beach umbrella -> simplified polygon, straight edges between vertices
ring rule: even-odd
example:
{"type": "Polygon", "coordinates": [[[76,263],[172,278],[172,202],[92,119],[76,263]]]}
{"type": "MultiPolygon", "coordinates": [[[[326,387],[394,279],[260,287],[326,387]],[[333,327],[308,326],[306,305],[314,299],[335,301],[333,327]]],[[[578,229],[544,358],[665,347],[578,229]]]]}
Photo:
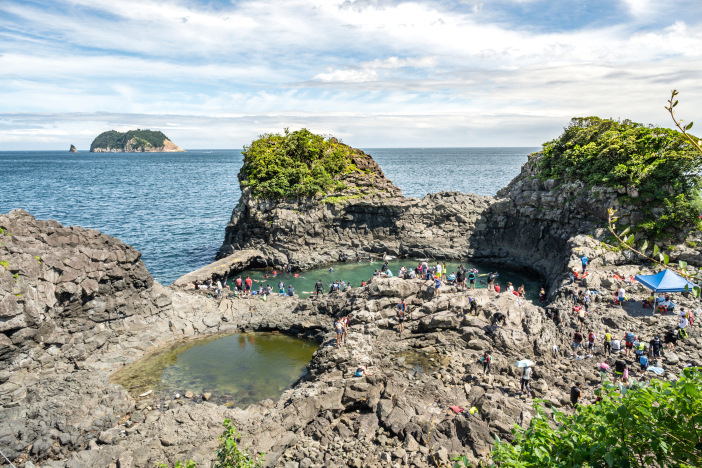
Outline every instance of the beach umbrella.
{"type": "Polygon", "coordinates": [[[535,364],[530,360],[527,359],[519,361],[516,364],[516,366],[521,368],[523,367],[527,367],[532,366],[535,364]]]}

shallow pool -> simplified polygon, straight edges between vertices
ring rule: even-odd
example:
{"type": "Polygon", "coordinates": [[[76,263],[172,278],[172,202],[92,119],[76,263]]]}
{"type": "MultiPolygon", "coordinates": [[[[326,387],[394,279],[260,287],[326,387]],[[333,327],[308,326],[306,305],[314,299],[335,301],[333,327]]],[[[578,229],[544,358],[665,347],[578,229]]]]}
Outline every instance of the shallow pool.
{"type": "Polygon", "coordinates": [[[172,399],[175,394],[184,395],[188,390],[199,396],[205,393],[211,393],[213,403],[242,407],[261,400],[270,398],[275,400],[305,372],[306,367],[319,345],[315,342],[278,334],[258,333],[239,333],[231,335],[203,338],[182,343],[147,357],[113,374],[110,381],[122,385],[134,396],[153,390],[153,398],[172,399]]]}
{"type": "MultiPolygon", "coordinates": [[[[260,285],[270,285],[276,294],[278,290],[278,283],[282,281],[286,289],[291,283],[296,293],[302,297],[313,293],[315,283],[321,279],[327,293],[333,281],[342,280],[354,287],[360,287],[363,280],[368,281],[373,275],[374,271],[382,267],[384,261],[378,260],[371,262],[366,260],[361,262],[349,261],[307,271],[298,274],[277,272],[277,275],[273,276],[273,269],[261,270],[247,270],[230,278],[230,285],[234,289],[234,281],[239,275],[244,279],[249,275],[253,281],[255,290],[260,285]]],[[[493,265],[470,262],[445,261],[449,273],[455,272],[461,264],[469,268],[478,269],[478,280],[476,284],[476,288],[486,288],[485,279],[488,272],[497,272],[499,275],[496,281],[504,290],[508,282],[512,282],[515,289],[524,284],[527,299],[537,300],[541,285],[537,276],[523,271],[516,271],[493,265]]],[[[403,265],[408,269],[415,268],[420,261],[416,259],[393,259],[388,262],[393,275],[397,276],[399,270],[403,265]]],[[[430,262],[429,266],[436,266],[436,261],[430,262]]]]}

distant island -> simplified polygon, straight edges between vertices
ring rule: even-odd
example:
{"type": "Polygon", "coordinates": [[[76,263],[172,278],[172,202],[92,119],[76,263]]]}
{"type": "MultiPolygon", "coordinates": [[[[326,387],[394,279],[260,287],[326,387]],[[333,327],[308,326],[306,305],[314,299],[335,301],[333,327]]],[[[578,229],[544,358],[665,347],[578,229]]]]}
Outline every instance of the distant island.
{"type": "Polygon", "coordinates": [[[123,133],[113,130],[101,133],[93,141],[90,148],[90,152],[184,152],[184,150],[173,143],[162,132],[157,131],[137,129],[128,131],[123,133]]]}
{"type": "Polygon", "coordinates": [[[77,153],[78,151],[76,147],[74,146],[76,145],[70,145],[69,153],[77,153]]]}

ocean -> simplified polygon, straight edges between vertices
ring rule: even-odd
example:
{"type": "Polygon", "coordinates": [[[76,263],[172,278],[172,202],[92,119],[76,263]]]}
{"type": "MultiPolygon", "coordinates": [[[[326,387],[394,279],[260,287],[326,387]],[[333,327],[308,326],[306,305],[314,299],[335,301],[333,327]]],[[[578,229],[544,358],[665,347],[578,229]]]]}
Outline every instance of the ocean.
{"type": "MultiPolygon", "coordinates": [[[[157,281],[168,285],[182,275],[212,262],[223,240],[225,227],[240,196],[237,174],[243,162],[240,150],[190,150],[186,153],[101,153],[50,151],[0,152],[0,171],[2,183],[0,194],[0,214],[20,207],[40,219],[55,219],[63,224],[97,229],[139,249],[145,264],[157,281]]],[[[528,155],[540,148],[448,148],[380,149],[366,148],[387,175],[402,191],[405,196],[421,197],[429,193],[447,190],[493,195],[518,174],[528,155]]]]}

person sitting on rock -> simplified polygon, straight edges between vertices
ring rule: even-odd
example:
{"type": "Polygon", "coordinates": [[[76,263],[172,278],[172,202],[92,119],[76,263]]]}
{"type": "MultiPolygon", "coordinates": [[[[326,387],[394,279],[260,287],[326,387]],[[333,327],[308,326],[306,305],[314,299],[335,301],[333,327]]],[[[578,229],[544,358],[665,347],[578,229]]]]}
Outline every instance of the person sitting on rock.
{"type": "Polygon", "coordinates": [[[477,301],[476,299],[472,297],[468,297],[469,302],[470,306],[469,313],[471,315],[478,315],[478,308],[477,301]]]}
{"type": "Polygon", "coordinates": [[[292,285],[293,284],[289,285],[287,293],[288,296],[294,296],[294,289],[292,285]]]}
{"type": "Polygon", "coordinates": [[[499,284],[495,284],[494,287],[494,291],[499,295],[501,291],[501,288],[499,284]]]}
{"type": "Polygon", "coordinates": [[[365,365],[360,365],[357,369],[354,376],[359,377],[368,376],[372,375],[367,369],[367,365],[363,364],[365,365]]]}

